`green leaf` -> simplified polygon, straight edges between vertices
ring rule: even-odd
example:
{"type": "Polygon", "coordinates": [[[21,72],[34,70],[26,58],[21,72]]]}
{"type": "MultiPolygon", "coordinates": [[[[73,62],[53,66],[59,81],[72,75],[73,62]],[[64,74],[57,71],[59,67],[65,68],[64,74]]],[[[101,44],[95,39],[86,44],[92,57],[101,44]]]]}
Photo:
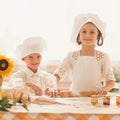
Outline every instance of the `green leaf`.
{"type": "Polygon", "coordinates": [[[0,99],[0,110],[5,111],[9,111],[7,109],[9,105],[9,102],[8,97],[4,97],[1,101],[0,99]]]}
{"type": "Polygon", "coordinates": [[[13,105],[16,105],[16,103],[22,103],[23,92],[22,94],[21,92],[21,94],[18,98],[18,99],[13,102],[13,105]]]}
{"type": "Polygon", "coordinates": [[[1,108],[0,106],[0,110],[4,111],[8,111],[8,109],[6,108],[1,108]]]}
{"type": "Polygon", "coordinates": [[[22,106],[23,107],[28,111],[29,111],[26,104],[24,102],[22,106]]]}
{"type": "MultiPolygon", "coordinates": [[[[18,99],[13,102],[14,107],[16,104],[17,103],[21,103],[21,106],[27,110],[28,111],[27,105],[26,104],[22,102],[23,93],[22,92],[18,99]]],[[[29,96],[28,99],[30,99],[29,96]]]]}
{"type": "Polygon", "coordinates": [[[3,98],[3,99],[0,103],[1,107],[4,108],[9,102],[8,97],[7,97],[3,98]]]}
{"type": "Polygon", "coordinates": [[[30,94],[28,97],[28,101],[31,101],[30,94]]]}
{"type": "MultiPolygon", "coordinates": [[[[23,103],[22,99],[23,95],[23,93],[21,93],[17,100],[16,100],[11,103],[10,102],[7,96],[5,97],[1,100],[0,101],[0,110],[5,111],[10,111],[7,109],[13,107],[11,106],[16,106],[16,103],[20,103],[20,105],[28,111],[27,104],[23,103]]],[[[28,99],[30,102],[30,97],[28,95],[28,99]]]]}

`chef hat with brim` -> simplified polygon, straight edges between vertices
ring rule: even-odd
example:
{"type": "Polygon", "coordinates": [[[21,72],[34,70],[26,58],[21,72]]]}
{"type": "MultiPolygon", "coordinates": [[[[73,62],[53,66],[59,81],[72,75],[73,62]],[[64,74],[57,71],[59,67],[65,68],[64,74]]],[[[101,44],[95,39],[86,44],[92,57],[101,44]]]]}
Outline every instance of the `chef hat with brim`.
{"type": "Polygon", "coordinates": [[[72,33],[71,38],[71,42],[77,45],[78,47],[77,41],[76,40],[82,26],[87,23],[90,22],[94,24],[98,29],[101,33],[104,40],[105,36],[105,30],[106,26],[104,22],[99,18],[97,14],[89,13],[85,13],[87,14],[80,14],[76,16],[74,21],[72,33]]]}
{"type": "Polygon", "coordinates": [[[16,52],[18,58],[22,59],[27,56],[34,53],[39,53],[41,56],[44,50],[45,51],[47,49],[45,40],[41,37],[31,37],[26,39],[25,39],[22,44],[17,47],[16,52]]]}

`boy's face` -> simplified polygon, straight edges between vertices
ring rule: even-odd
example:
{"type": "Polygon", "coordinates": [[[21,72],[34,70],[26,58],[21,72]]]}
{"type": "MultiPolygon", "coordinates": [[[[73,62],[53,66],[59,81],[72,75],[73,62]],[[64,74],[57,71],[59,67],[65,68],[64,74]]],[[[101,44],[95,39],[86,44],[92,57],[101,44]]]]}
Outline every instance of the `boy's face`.
{"type": "Polygon", "coordinates": [[[32,70],[34,72],[36,72],[38,68],[39,64],[40,65],[42,58],[42,56],[41,55],[37,53],[32,53],[34,54],[31,54],[27,56],[22,59],[26,64],[28,68],[32,70]]]}

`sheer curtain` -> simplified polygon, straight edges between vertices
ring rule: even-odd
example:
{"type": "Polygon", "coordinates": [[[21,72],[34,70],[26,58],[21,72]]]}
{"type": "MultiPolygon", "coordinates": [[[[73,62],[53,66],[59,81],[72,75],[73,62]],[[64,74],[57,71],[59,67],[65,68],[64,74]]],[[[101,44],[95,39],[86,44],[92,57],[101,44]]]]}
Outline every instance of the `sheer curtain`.
{"type": "Polygon", "coordinates": [[[120,26],[119,20],[120,22],[119,5],[119,0],[83,0],[85,1],[77,0],[0,0],[0,53],[6,54],[11,57],[15,58],[15,52],[16,46],[22,42],[25,38],[32,36],[41,36],[45,38],[47,43],[48,49],[44,55],[44,61],[55,60],[61,60],[65,57],[68,52],[77,49],[75,46],[70,43],[70,39],[72,28],[74,18],[77,14],[81,13],[92,12],[96,13],[105,21],[107,26],[107,30],[106,39],[104,40],[104,44],[102,47],[98,47],[98,49],[102,49],[101,50],[106,52],[111,56],[112,60],[119,60],[120,58],[120,52],[118,52],[120,48],[120,42],[119,38],[120,32],[119,30],[120,26]]]}

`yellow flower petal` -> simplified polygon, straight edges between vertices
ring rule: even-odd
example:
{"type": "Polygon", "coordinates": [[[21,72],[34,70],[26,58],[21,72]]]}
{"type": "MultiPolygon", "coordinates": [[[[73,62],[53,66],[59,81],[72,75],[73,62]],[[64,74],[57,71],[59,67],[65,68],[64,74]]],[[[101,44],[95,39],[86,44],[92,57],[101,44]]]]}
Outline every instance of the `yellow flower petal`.
{"type": "Polygon", "coordinates": [[[0,74],[2,77],[3,78],[8,76],[12,73],[14,66],[15,66],[13,61],[11,61],[13,60],[3,55],[0,55],[0,74]]]}

